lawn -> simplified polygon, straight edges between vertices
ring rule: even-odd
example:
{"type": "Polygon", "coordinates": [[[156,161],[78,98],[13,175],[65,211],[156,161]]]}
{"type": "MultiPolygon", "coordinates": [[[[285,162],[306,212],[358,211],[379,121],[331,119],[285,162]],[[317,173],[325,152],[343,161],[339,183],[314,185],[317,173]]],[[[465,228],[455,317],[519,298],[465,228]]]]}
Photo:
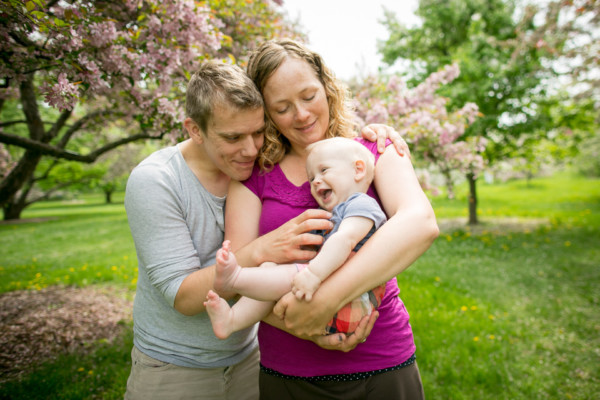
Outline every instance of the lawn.
{"type": "MultiPolygon", "coordinates": [[[[478,185],[481,226],[471,230],[459,222],[466,221],[466,187],[458,186],[456,200],[432,198],[443,232],[430,250],[398,278],[402,298],[409,310],[418,350],[417,356],[428,399],[600,399],[600,291],[596,288],[600,282],[600,179],[586,179],[564,173],[549,178],[478,185]]],[[[100,196],[86,196],[79,202],[49,202],[35,205],[22,216],[30,222],[1,225],[0,293],[20,289],[36,290],[50,285],[115,286],[134,291],[137,271],[135,255],[122,204],[104,205],[100,196]]],[[[129,369],[130,329],[121,339],[111,343],[93,343],[95,351],[86,355],[66,354],[17,381],[4,382],[0,387],[0,398],[23,399],[59,398],[64,399],[121,399],[129,369]]]]}

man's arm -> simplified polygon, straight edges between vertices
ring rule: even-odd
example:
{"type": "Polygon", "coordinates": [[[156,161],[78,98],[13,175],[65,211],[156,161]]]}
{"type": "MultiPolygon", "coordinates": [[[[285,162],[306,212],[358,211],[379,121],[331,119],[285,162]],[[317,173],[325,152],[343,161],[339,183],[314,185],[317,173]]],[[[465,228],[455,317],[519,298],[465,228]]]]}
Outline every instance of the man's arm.
{"type": "Polygon", "coordinates": [[[156,288],[175,309],[186,315],[193,315],[205,309],[200,301],[201,308],[191,308],[188,299],[180,296],[192,285],[194,294],[204,300],[212,282],[214,268],[210,267],[200,269],[202,261],[194,245],[191,233],[183,211],[185,207],[182,201],[183,196],[178,190],[179,185],[173,180],[173,174],[159,162],[155,164],[149,163],[135,169],[128,180],[125,201],[129,224],[140,264],[140,274],[146,274],[151,285],[156,288]]]}

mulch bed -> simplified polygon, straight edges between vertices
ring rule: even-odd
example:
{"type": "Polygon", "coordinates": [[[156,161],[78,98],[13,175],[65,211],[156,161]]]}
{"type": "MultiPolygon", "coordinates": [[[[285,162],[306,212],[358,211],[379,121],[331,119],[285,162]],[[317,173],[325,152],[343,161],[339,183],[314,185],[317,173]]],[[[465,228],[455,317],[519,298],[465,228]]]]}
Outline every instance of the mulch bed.
{"type": "Polygon", "coordinates": [[[129,329],[128,325],[119,322],[131,320],[132,304],[125,291],[107,288],[50,287],[37,291],[16,291],[0,294],[0,381],[12,379],[41,362],[53,359],[59,354],[88,351],[97,340],[104,339],[110,341],[121,335],[124,329],[129,329]]]}

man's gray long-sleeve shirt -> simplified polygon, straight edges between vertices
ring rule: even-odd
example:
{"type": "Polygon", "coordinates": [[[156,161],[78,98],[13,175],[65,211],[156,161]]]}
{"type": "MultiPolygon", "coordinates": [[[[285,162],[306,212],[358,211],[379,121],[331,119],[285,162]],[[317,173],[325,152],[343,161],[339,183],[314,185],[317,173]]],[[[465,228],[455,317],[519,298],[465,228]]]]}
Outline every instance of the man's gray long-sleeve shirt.
{"type": "Polygon", "coordinates": [[[232,365],[244,359],[256,348],[256,327],[234,333],[226,340],[220,340],[214,336],[209,318],[206,312],[193,316],[185,316],[174,309],[174,300],[181,284],[187,276],[197,270],[214,264],[216,252],[221,246],[224,236],[224,211],[225,199],[214,196],[205,189],[187,165],[177,145],[157,151],[143,161],[132,171],[127,184],[125,204],[130,227],[136,248],[139,270],[133,313],[134,323],[134,343],[141,351],[154,358],[177,365],[189,367],[211,368],[232,365]]]}

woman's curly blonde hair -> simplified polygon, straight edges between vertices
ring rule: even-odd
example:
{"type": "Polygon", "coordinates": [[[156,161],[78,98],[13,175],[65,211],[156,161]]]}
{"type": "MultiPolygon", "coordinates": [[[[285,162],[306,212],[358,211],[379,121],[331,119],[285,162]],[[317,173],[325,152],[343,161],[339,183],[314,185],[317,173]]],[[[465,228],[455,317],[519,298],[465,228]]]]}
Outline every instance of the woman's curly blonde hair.
{"type": "MultiPolygon", "coordinates": [[[[300,43],[290,39],[277,39],[263,43],[250,57],[247,68],[247,73],[262,93],[269,78],[287,57],[293,57],[304,60],[313,68],[324,87],[329,107],[329,125],[324,138],[338,137],[355,137],[354,126],[347,88],[325,65],[320,55],[310,50],[300,43]]],[[[265,136],[264,143],[258,158],[259,166],[264,170],[269,170],[277,163],[281,161],[291,146],[289,141],[279,132],[265,108],[266,119],[265,136]]]]}

